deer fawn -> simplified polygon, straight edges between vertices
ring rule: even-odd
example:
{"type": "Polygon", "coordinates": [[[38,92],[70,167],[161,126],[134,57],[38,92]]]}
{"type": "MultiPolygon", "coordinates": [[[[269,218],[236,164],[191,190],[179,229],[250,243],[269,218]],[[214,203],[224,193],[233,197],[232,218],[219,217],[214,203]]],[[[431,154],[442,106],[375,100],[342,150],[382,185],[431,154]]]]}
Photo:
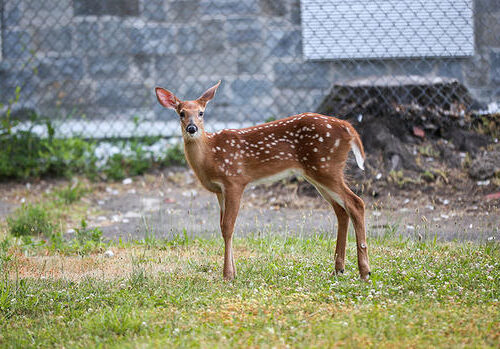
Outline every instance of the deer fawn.
{"type": "Polygon", "coordinates": [[[203,124],[203,115],[208,102],[212,100],[220,83],[220,81],[195,101],[181,101],[170,91],[156,87],[156,95],[160,104],[165,107],[173,109],[179,114],[183,138],[186,159],[203,186],[208,190],[216,194],[220,207],[220,224],[225,246],[223,275],[225,279],[233,279],[236,273],[232,247],[232,240],[235,222],[237,217],[244,188],[250,183],[291,170],[300,174],[315,187],[319,192],[332,206],[338,221],[338,228],[335,258],[335,273],[343,273],[348,224],[351,218],[355,231],[357,243],[358,266],[362,279],[368,279],[370,274],[366,240],[364,217],[364,202],[347,187],[344,181],[343,171],[349,151],[353,150],[358,166],[364,170],[364,150],[359,136],[350,123],[335,118],[313,113],[305,113],[243,129],[227,129],[212,133],[205,132],[203,124]]]}

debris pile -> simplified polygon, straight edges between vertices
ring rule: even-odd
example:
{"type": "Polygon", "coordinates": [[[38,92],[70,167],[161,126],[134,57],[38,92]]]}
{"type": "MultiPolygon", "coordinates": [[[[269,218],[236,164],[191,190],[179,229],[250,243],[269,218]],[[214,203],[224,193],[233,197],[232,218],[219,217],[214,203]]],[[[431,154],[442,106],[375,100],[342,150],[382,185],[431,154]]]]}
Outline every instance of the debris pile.
{"type": "Polygon", "coordinates": [[[483,181],[492,178],[491,185],[498,186],[500,182],[500,148],[497,140],[500,135],[500,110],[493,105],[489,108],[475,101],[464,86],[455,80],[438,78],[431,82],[418,77],[397,77],[353,81],[333,86],[318,108],[319,113],[336,116],[350,121],[361,135],[367,155],[367,171],[363,175],[352,166],[348,171],[349,175],[365,185],[368,178],[388,182],[405,189],[414,186],[439,181],[447,183],[452,172],[465,173],[470,181],[483,181]]]}

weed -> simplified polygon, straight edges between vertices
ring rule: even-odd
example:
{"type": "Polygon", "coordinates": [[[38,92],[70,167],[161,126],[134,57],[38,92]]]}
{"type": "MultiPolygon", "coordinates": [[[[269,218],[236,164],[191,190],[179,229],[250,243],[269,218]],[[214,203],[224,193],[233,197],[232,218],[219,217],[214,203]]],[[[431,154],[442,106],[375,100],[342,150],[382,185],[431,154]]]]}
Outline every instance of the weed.
{"type": "Polygon", "coordinates": [[[82,220],[79,228],[75,228],[75,237],[69,240],[65,239],[61,232],[56,232],[51,235],[49,239],[50,243],[49,248],[55,251],[67,254],[73,254],[86,255],[92,252],[103,249],[104,245],[102,238],[102,231],[98,228],[94,228],[92,229],[88,228],[86,221],[82,220]]]}
{"type": "Polygon", "coordinates": [[[393,183],[397,185],[398,185],[399,188],[404,188],[406,185],[411,184],[418,184],[421,182],[417,179],[410,178],[405,176],[403,170],[397,171],[391,170],[393,171],[390,171],[388,179],[393,183]]]}
{"type": "Polygon", "coordinates": [[[439,155],[439,151],[435,150],[431,144],[425,146],[423,145],[418,147],[418,153],[426,157],[432,157],[437,158],[439,155]]]}
{"type": "Polygon", "coordinates": [[[7,218],[8,230],[13,236],[42,235],[50,236],[52,234],[54,227],[46,211],[39,205],[23,204],[23,206],[16,210],[13,215],[7,218]]]}
{"type": "Polygon", "coordinates": [[[12,257],[9,252],[9,249],[11,245],[11,239],[8,235],[1,241],[0,242],[0,273],[5,273],[5,268],[7,264],[11,259],[12,257]]]}
{"type": "Polygon", "coordinates": [[[436,179],[434,175],[431,171],[430,171],[427,170],[422,173],[421,174],[421,178],[425,180],[427,182],[432,182],[436,179]]]}
{"type": "Polygon", "coordinates": [[[78,182],[74,182],[73,184],[69,184],[65,187],[54,191],[56,196],[60,199],[66,204],[71,204],[79,200],[89,191],[78,182]]]}

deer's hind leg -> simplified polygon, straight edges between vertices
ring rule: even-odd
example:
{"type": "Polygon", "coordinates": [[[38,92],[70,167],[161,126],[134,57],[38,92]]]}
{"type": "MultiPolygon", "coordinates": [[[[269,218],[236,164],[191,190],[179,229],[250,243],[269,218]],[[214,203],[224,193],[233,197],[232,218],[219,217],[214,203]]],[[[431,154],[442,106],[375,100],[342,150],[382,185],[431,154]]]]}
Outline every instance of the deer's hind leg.
{"type": "MultiPolygon", "coordinates": [[[[342,209],[347,216],[347,220],[345,226],[345,241],[341,241],[344,247],[343,255],[345,255],[345,246],[347,238],[347,228],[349,217],[352,221],[356,236],[358,262],[358,266],[361,278],[365,280],[369,278],[370,272],[366,240],[365,221],[365,209],[363,200],[351,191],[342,180],[335,180],[335,178],[322,178],[317,180],[306,177],[328,201],[332,200],[342,209]]],[[[336,252],[339,252],[342,248],[337,241],[337,248],[336,252]]],[[[336,271],[337,269],[337,255],[336,257],[336,271]]],[[[339,234],[340,232],[340,219],[339,221],[339,234]]],[[[335,210],[337,211],[341,212],[341,210],[335,210]]]]}
{"type": "Polygon", "coordinates": [[[341,205],[340,206],[324,187],[318,184],[317,189],[325,200],[329,202],[333,209],[336,215],[337,219],[337,238],[335,256],[335,274],[344,273],[345,263],[345,257],[349,217],[347,213],[341,205]]]}

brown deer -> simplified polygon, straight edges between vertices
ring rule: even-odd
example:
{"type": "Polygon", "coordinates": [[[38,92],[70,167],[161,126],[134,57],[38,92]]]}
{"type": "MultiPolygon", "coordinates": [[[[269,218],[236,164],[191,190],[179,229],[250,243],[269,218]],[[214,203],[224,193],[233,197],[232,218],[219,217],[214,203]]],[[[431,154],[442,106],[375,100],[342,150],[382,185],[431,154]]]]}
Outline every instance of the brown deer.
{"type": "Polygon", "coordinates": [[[369,279],[370,271],[367,249],[364,218],[364,202],[346,186],[343,171],[349,151],[353,150],[358,167],[364,169],[364,150],[359,136],[350,123],[336,118],[313,113],[305,113],[243,129],[226,129],[211,134],[204,130],[203,116],[208,102],[212,100],[221,81],[193,101],[181,101],[170,91],[157,87],[156,95],[160,104],[164,107],[174,109],[180,117],[186,159],[203,186],[208,190],[216,194],[220,207],[220,224],[225,246],[223,275],[226,280],[234,279],[236,272],[232,247],[232,237],[242,195],[246,186],[255,181],[292,171],[301,175],[314,186],[333,208],[338,220],[337,242],[335,256],[335,273],[343,273],[348,225],[350,217],[354,226],[357,244],[358,265],[361,279],[369,279]]]}

